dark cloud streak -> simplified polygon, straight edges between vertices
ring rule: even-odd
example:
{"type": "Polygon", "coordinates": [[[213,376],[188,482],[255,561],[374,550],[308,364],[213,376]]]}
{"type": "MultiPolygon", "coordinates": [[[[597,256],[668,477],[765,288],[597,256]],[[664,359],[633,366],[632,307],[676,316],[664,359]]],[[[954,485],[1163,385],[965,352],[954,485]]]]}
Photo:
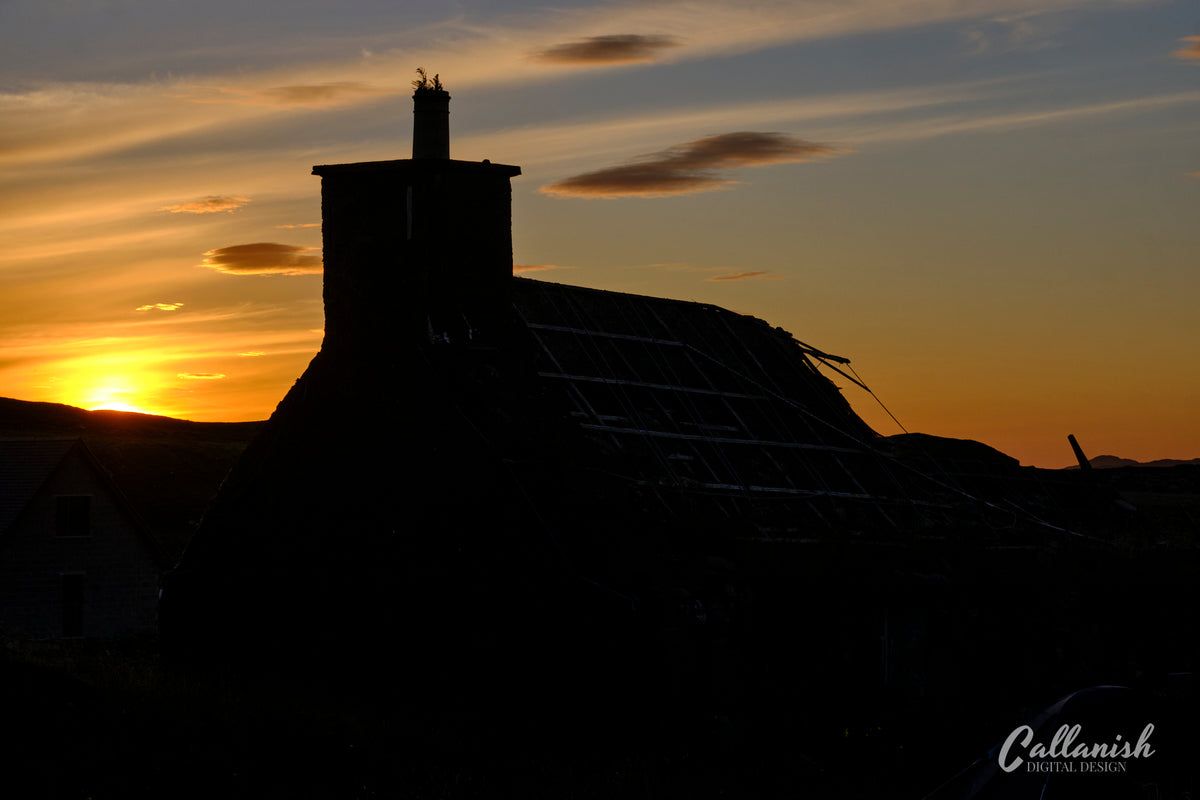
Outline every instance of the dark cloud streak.
{"type": "Polygon", "coordinates": [[[583,65],[626,63],[652,63],[661,51],[680,46],[680,42],[673,37],[657,35],[620,34],[597,36],[553,46],[532,55],[535,60],[549,63],[583,65]]]}
{"type": "Polygon", "coordinates": [[[603,197],[637,196],[654,197],[710,191],[722,188],[734,182],[721,176],[720,171],[741,167],[800,162],[835,156],[846,151],[775,132],[734,132],[700,139],[643,156],[632,162],[574,176],[540,188],[541,193],[562,196],[603,197]]]}
{"type": "Polygon", "coordinates": [[[318,248],[296,246],[277,243],[254,243],[218,248],[206,252],[203,266],[231,274],[277,274],[288,275],[315,274],[322,272],[322,260],[320,255],[312,252],[318,248]]]}

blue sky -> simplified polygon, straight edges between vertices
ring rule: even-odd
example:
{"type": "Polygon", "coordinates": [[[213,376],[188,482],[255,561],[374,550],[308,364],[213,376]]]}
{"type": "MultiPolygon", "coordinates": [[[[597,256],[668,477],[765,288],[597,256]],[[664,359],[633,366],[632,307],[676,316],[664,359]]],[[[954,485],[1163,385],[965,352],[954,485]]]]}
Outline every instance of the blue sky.
{"type": "MultiPolygon", "coordinates": [[[[985,441],[1029,463],[1059,467],[1072,461],[1065,435],[1075,432],[1086,450],[1143,459],[1200,456],[1200,343],[1197,211],[1200,189],[1200,5],[1152,0],[743,2],[535,3],[440,2],[2,2],[0,11],[0,226],[9,248],[0,255],[0,395],[213,420],[265,418],[321,344],[319,184],[311,165],[408,156],[411,82],[418,64],[438,73],[451,93],[452,157],[521,165],[514,187],[514,261],[531,277],[715,303],[767,319],[817,347],[846,356],[907,429],[985,441]]],[[[867,394],[833,375],[853,404],[883,434],[899,430],[867,394]]]]}

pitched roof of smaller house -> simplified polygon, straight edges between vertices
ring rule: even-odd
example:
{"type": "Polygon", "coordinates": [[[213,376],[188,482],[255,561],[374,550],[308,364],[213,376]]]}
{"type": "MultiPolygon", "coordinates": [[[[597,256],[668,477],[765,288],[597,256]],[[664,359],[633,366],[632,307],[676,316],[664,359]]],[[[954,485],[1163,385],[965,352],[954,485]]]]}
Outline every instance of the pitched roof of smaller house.
{"type": "Polygon", "coordinates": [[[81,442],[77,439],[52,439],[48,440],[30,440],[0,441],[0,533],[6,531],[19,517],[36,494],[71,450],[81,442]]]}
{"type": "Polygon", "coordinates": [[[39,491],[53,475],[70,453],[77,452],[91,468],[98,481],[108,490],[128,517],[160,568],[167,566],[167,559],[160,543],[155,538],[103,466],[97,460],[81,438],[69,439],[37,439],[0,441],[0,535],[6,532],[21,516],[39,491]]]}

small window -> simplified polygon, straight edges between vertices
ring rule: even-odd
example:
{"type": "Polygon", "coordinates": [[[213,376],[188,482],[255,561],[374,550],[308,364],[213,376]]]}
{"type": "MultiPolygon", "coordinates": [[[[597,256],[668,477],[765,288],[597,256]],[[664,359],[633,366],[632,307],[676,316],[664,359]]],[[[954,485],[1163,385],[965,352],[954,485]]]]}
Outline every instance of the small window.
{"type": "Polygon", "coordinates": [[[61,574],[62,637],[79,637],[83,635],[84,594],[86,576],[81,573],[61,574]]]}
{"type": "Polygon", "coordinates": [[[59,496],[55,498],[55,535],[59,537],[86,537],[91,534],[90,523],[90,496],[82,495],[75,496],[59,496]]]}

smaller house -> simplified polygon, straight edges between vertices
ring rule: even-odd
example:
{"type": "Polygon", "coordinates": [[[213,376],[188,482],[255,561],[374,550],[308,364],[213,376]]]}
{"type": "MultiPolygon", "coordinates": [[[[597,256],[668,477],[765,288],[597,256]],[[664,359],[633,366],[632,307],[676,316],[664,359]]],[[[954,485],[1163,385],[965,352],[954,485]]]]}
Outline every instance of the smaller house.
{"type": "Polygon", "coordinates": [[[158,583],[165,564],[159,546],[81,439],[0,441],[0,633],[20,638],[101,637],[155,631],[158,583]]]}

